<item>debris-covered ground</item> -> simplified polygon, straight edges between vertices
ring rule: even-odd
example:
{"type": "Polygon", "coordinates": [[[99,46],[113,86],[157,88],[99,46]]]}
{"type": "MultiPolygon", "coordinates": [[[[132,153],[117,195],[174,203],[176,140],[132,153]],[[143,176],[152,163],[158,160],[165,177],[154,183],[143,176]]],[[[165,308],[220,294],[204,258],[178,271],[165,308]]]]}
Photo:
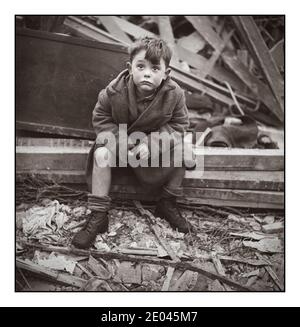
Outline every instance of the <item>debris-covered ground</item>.
{"type": "MultiPolygon", "coordinates": [[[[208,206],[190,207],[180,207],[181,214],[193,225],[193,231],[186,235],[173,230],[167,222],[157,217],[153,218],[156,226],[153,230],[151,221],[136,208],[133,202],[113,202],[113,206],[109,213],[109,232],[98,236],[93,247],[89,251],[76,249],[70,246],[72,237],[83,225],[90,213],[83,200],[70,200],[70,189],[58,186],[51,186],[45,194],[45,186],[39,194],[40,198],[35,203],[29,200],[29,191],[26,202],[17,201],[16,215],[16,291],[209,291],[275,291],[284,290],[284,218],[282,212],[238,210],[234,208],[220,208],[208,206]],[[53,199],[53,191],[57,192],[57,196],[61,201],[53,199]],[[65,194],[65,198],[59,195],[58,189],[65,194]],[[51,198],[42,198],[41,194],[47,195],[51,198]]],[[[144,205],[151,217],[155,205],[144,205]]],[[[22,188],[17,188],[17,200],[22,188]]]]}

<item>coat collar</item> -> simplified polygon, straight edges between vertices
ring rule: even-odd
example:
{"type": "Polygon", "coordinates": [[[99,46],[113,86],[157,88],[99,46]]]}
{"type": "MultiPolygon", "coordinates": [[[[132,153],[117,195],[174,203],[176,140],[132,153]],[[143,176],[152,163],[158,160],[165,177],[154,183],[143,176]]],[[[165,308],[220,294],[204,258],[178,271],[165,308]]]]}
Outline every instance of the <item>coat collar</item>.
{"type": "Polygon", "coordinates": [[[176,88],[175,83],[168,77],[162,84],[157,92],[156,96],[151,103],[147,109],[138,117],[138,112],[135,91],[135,87],[131,76],[130,75],[128,70],[126,69],[118,75],[118,77],[109,84],[107,88],[107,94],[110,98],[113,108],[113,117],[119,124],[124,123],[129,123],[129,115],[135,119],[128,128],[128,132],[131,132],[139,128],[143,125],[147,125],[149,117],[151,117],[151,113],[156,106],[157,102],[161,99],[165,93],[176,88]]]}

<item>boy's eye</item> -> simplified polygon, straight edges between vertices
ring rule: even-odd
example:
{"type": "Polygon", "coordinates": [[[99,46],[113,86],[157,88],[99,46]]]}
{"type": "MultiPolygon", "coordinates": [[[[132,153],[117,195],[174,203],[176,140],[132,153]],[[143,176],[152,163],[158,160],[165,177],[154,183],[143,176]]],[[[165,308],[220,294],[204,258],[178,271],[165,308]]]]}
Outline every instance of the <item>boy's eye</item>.
{"type": "Polygon", "coordinates": [[[158,71],[160,68],[156,66],[155,65],[152,69],[154,70],[152,71],[158,71]]]}
{"type": "Polygon", "coordinates": [[[140,69],[144,68],[144,65],[140,64],[139,64],[136,66],[140,69]]]}

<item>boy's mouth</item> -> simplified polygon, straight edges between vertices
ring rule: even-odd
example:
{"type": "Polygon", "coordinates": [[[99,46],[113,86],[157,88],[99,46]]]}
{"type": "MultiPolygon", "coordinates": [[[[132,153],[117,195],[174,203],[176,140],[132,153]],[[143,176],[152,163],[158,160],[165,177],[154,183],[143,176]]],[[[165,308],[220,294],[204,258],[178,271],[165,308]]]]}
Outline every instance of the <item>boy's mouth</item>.
{"type": "Polygon", "coordinates": [[[151,82],[145,81],[143,81],[139,84],[144,85],[152,86],[153,85],[151,82]]]}

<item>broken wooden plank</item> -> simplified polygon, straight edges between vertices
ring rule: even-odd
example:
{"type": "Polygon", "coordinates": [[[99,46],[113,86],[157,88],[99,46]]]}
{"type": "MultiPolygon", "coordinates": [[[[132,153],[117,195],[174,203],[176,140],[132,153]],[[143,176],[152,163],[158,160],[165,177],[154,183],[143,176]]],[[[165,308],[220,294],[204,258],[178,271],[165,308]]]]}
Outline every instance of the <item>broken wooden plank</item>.
{"type": "Polygon", "coordinates": [[[146,249],[129,248],[118,248],[117,252],[118,250],[121,253],[125,254],[140,255],[152,256],[156,256],[158,255],[158,251],[155,249],[150,249],[144,248],[146,249]]]}
{"type": "Polygon", "coordinates": [[[243,241],[243,246],[253,249],[260,251],[258,252],[267,253],[283,253],[284,251],[283,245],[281,240],[278,238],[265,238],[257,242],[251,241],[243,241]]]}
{"type": "Polygon", "coordinates": [[[277,66],[280,72],[283,72],[284,70],[285,55],[284,48],[284,39],[282,39],[279,41],[269,50],[271,55],[277,66]]]}
{"type": "Polygon", "coordinates": [[[120,280],[122,283],[127,284],[141,284],[142,282],[142,273],[141,266],[140,264],[136,264],[132,262],[128,261],[124,261],[122,262],[121,262],[117,269],[116,274],[114,277],[115,280],[120,280]]]}
{"type": "Polygon", "coordinates": [[[182,291],[192,291],[195,286],[197,282],[198,274],[197,272],[188,270],[185,270],[181,276],[177,279],[174,285],[169,288],[170,291],[177,291],[175,292],[182,291]]]}
{"type": "Polygon", "coordinates": [[[202,267],[201,264],[196,264],[188,262],[185,262],[170,260],[154,258],[150,258],[145,256],[140,256],[126,255],[118,253],[112,252],[107,252],[91,250],[85,250],[73,248],[60,247],[52,246],[46,246],[22,240],[18,240],[19,243],[29,247],[38,248],[42,249],[45,251],[50,252],[55,251],[60,253],[69,254],[83,255],[87,256],[92,255],[96,258],[97,257],[108,259],[114,258],[125,261],[144,262],[166,266],[174,267],[179,269],[195,271],[211,279],[218,279],[223,282],[233,287],[237,290],[244,291],[255,291],[250,287],[244,286],[232,280],[215,273],[209,271],[202,267]]]}
{"type": "Polygon", "coordinates": [[[105,268],[91,255],[89,257],[88,263],[88,267],[100,278],[106,280],[111,278],[112,276],[110,272],[105,268]]]}
{"type": "Polygon", "coordinates": [[[267,224],[262,226],[262,231],[268,234],[279,233],[283,231],[284,231],[284,223],[282,222],[275,222],[277,223],[267,224]]]}
{"type": "Polygon", "coordinates": [[[278,150],[271,150],[249,149],[225,148],[214,148],[204,147],[195,149],[195,153],[196,157],[201,156],[204,158],[204,169],[213,170],[232,170],[239,171],[237,170],[245,171],[259,170],[268,171],[284,171],[284,151],[280,149],[278,150]]]}
{"type": "Polygon", "coordinates": [[[205,170],[204,172],[195,170],[193,171],[187,171],[184,178],[183,183],[184,187],[218,188],[229,189],[266,190],[267,191],[284,191],[284,171],[217,171],[205,170]]]}
{"type": "Polygon", "coordinates": [[[261,68],[265,76],[274,95],[281,107],[282,111],[284,110],[283,105],[282,97],[284,92],[283,88],[284,84],[278,68],[275,63],[266,45],[254,20],[252,16],[234,16],[234,21],[239,21],[238,27],[240,27],[244,36],[244,40],[248,46],[251,53],[258,63],[261,68]]]}
{"type": "Polygon", "coordinates": [[[244,238],[249,239],[258,240],[258,241],[265,238],[270,238],[274,237],[266,234],[265,234],[257,232],[247,232],[241,233],[231,232],[230,235],[233,236],[240,238],[244,238]]]}
{"type": "Polygon", "coordinates": [[[16,182],[21,182],[27,177],[31,178],[35,178],[54,182],[60,184],[86,184],[86,175],[84,170],[48,170],[46,169],[42,170],[38,169],[38,170],[33,169],[29,171],[27,170],[18,170],[16,173],[16,182]]]}
{"type": "Polygon", "coordinates": [[[168,291],[170,286],[170,284],[173,274],[175,270],[175,268],[173,267],[168,267],[165,280],[164,281],[161,291],[168,291]]]}
{"type": "Polygon", "coordinates": [[[86,162],[89,149],[88,147],[78,148],[80,147],[64,147],[62,146],[58,147],[38,146],[18,147],[17,145],[16,150],[17,155],[16,164],[16,170],[26,170],[30,169],[35,170],[54,170],[59,169],[67,165],[68,170],[80,170],[84,169],[86,162]]]}
{"type": "MultiPolygon", "coordinates": [[[[216,88],[221,85],[215,84],[211,81],[205,78],[208,72],[203,68],[209,63],[208,59],[207,59],[200,55],[192,52],[185,48],[177,45],[176,50],[180,58],[188,63],[192,67],[198,69],[193,74],[201,78],[203,83],[216,88]]],[[[245,94],[245,90],[243,86],[243,82],[231,71],[219,65],[215,65],[210,69],[209,75],[215,79],[220,82],[226,81],[238,92],[237,97],[240,98],[240,96],[248,97],[250,96],[245,94]]],[[[229,94],[227,89],[220,86],[224,89],[221,91],[225,94],[229,94]]],[[[250,106],[253,107],[256,105],[250,103],[250,106]]],[[[242,102],[244,100],[242,97],[242,102]]]]}
{"type": "Polygon", "coordinates": [[[223,59],[230,69],[232,69],[236,74],[249,88],[257,97],[260,101],[264,103],[271,112],[273,112],[280,121],[283,121],[284,115],[281,109],[269,87],[253,75],[249,73],[248,69],[240,62],[235,54],[227,52],[223,52],[222,57],[223,59]]]}
{"type": "MultiPolygon", "coordinates": [[[[211,258],[213,263],[215,267],[217,272],[222,276],[226,277],[225,269],[224,268],[220,260],[219,256],[215,253],[211,253],[211,258]]],[[[231,291],[231,288],[227,285],[222,283],[222,285],[225,289],[227,291],[231,291]]]]}
{"type": "Polygon", "coordinates": [[[175,42],[172,27],[170,21],[170,17],[168,16],[157,16],[157,20],[159,31],[160,37],[167,42],[170,47],[172,51],[171,65],[177,65],[179,64],[179,60],[175,46],[175,42]]]}
{"type": "Polygon", "coordinates": [[[212,28],[207,16],[185,16],[186,19],[192,24],[195,29],[209,44],[213,46],[214,49],[219,49],[217,48],[222,47],[223,42],[218,35],[212,28]]]}
{"type": "Polygon", "coordinates": [[[177,202],[181,204],[192,205],[205,205],[220,206],[254,208],[284,209],[284,192],[263,192],[261,195],[260,192],[254,191],[246,191],[235,193],[225,189],[224,190],[216,189],[192,189],[186,190],[185,188],[185,198],[179,198],[177,202]],[[249,196],[250,200],[246,197],[249,196]],[[260,198],[264,196],[264,199],[260,198]]]}
{"type": "Polygon", "coordinates": [[[216,48],[211,57],[209,58],[208,63],[206,69],[206,73],[209,75],[215,64],[221,55],[227,44],[230,40],[234,32],[234,30],[231,30],[226,36],[223,41],[219,46],[220,47],[216,48]]]}
{"type": "MultiPolygon", "coordinates": [[[[270,266],[264,266],[265,269],[268,273],[277,286],[280,290],[280,291],[284,291],[284,285],[283,285],[274,271],[270,266]]],[[[257,252],[256,251],[256,256],[261,260],[265,260],[264,256],[257,252]]]]}
{"type": "Polygon", "coordinates": [[[78,277],[63,273],[58,272],[41,266],[32,262],[25,261],[18,258],[16,260],[16,266],[21,269],[26,270],[39,275],[45,277],[52,279],[54,281],[59,282],[64,284],[81,288],[82,287],[86,284],[86,280],[83,279],[78,277]]]}
{"type": "Polygon", "coordinates": [[[91,40],[93,40],[101,42],[110,42],[114,43],[117,42],[121,42],[121,40],[102,30],[98,28],[93,25],[86,22],[85,21],[74,16],[69,16],[64,20],[64,25],[74,33],[79,36],[87,38],[91,40]]]}
{"type": "Polygon", "coordinates": [[[182,37],[177,40],[177,44],[181,47],[190,51],[191,52],[196,53],[204,48],[206,44],[206,42],[203,37],[202,39],[202,43],[200,40],[201,40],[201,35],[196,31],[195,31],[190,34],[182,37]]]}
{"type": "Polygon", "coordinates": [[[218,101],[220,103],[228,105],[230,107],[234,105],[234,101],[232,99],[225,95],[221,94],[218,92],[193,79],[192,79],[185,74],[184,74],[180,71],[176,71],[176,67],[172,67],[171,76],[178,84],[191,90],[195,92],[198,92],[202,94],[206,94],[211,97],[218,101]]]}
{"type": "Polygon", "coordinates": [[[232,190],[228,189],[196,188],[185,188],[185,193],[184,195],[187,199],[192,198],[197,198],[203,201],[207,201],[207,204],[213,204],[215,199],[219,203],[221,200],[226,207],[226,202],[247,203],[249,207],[255,207],[272,208],[274,204],[277,208],[278,206],[284,208],[284,192],[263,191],[249,190],[232,190]]]}
{"type": "Polygon", "coordinates": [[[95,139],[96,135],[94,131],[90,131],[85,129],[74,128],[61,126],[57,125],[52,125],[41,123],[36,123],[25,121],[16,120],[16,129],[19,130],[38,132],[38,133],[53,134],[67,136],[84,138],[91,139],[95,139]]]}
{"type": "Polygon", "coordinates": [[[223,261],[231,262],[235,262],[242,263],[246,265],[257,266],[263,266],[270,265],[272,264],[265,261],[267,260],[262,260],[248,259],[238,258],[229,256],[225,256],[221,255],[220,257],[219,255],[219,259],[223,261]]]}
{"type": "Polygon", "coordinates": [[[17,135],[16,140],[16,146],[50,146],[54,147],[58,146],[71,147],[88,147],[92,146],[93,142],[93,141],[83,139],[65,138],[52,138],[46,137],[48,138],[28,137],[18,137],[17,135]]]}
{"type": "Polygon", "coordinates": [[[125,43],[131,44],[130,43],[132,42],[130,38],[124,32],[115,21],[115,17],[113,16],[96,16],[100,22],[101,22],[111,35],[115,36],[118,39],[125,43]]]}
{"type": "Polygon", "coordinates": [[[79,268],[90,278],[94,277],[94,275],[82,265],[81,264],[77,262],[78,263],[76,263],[79,268]]]}

